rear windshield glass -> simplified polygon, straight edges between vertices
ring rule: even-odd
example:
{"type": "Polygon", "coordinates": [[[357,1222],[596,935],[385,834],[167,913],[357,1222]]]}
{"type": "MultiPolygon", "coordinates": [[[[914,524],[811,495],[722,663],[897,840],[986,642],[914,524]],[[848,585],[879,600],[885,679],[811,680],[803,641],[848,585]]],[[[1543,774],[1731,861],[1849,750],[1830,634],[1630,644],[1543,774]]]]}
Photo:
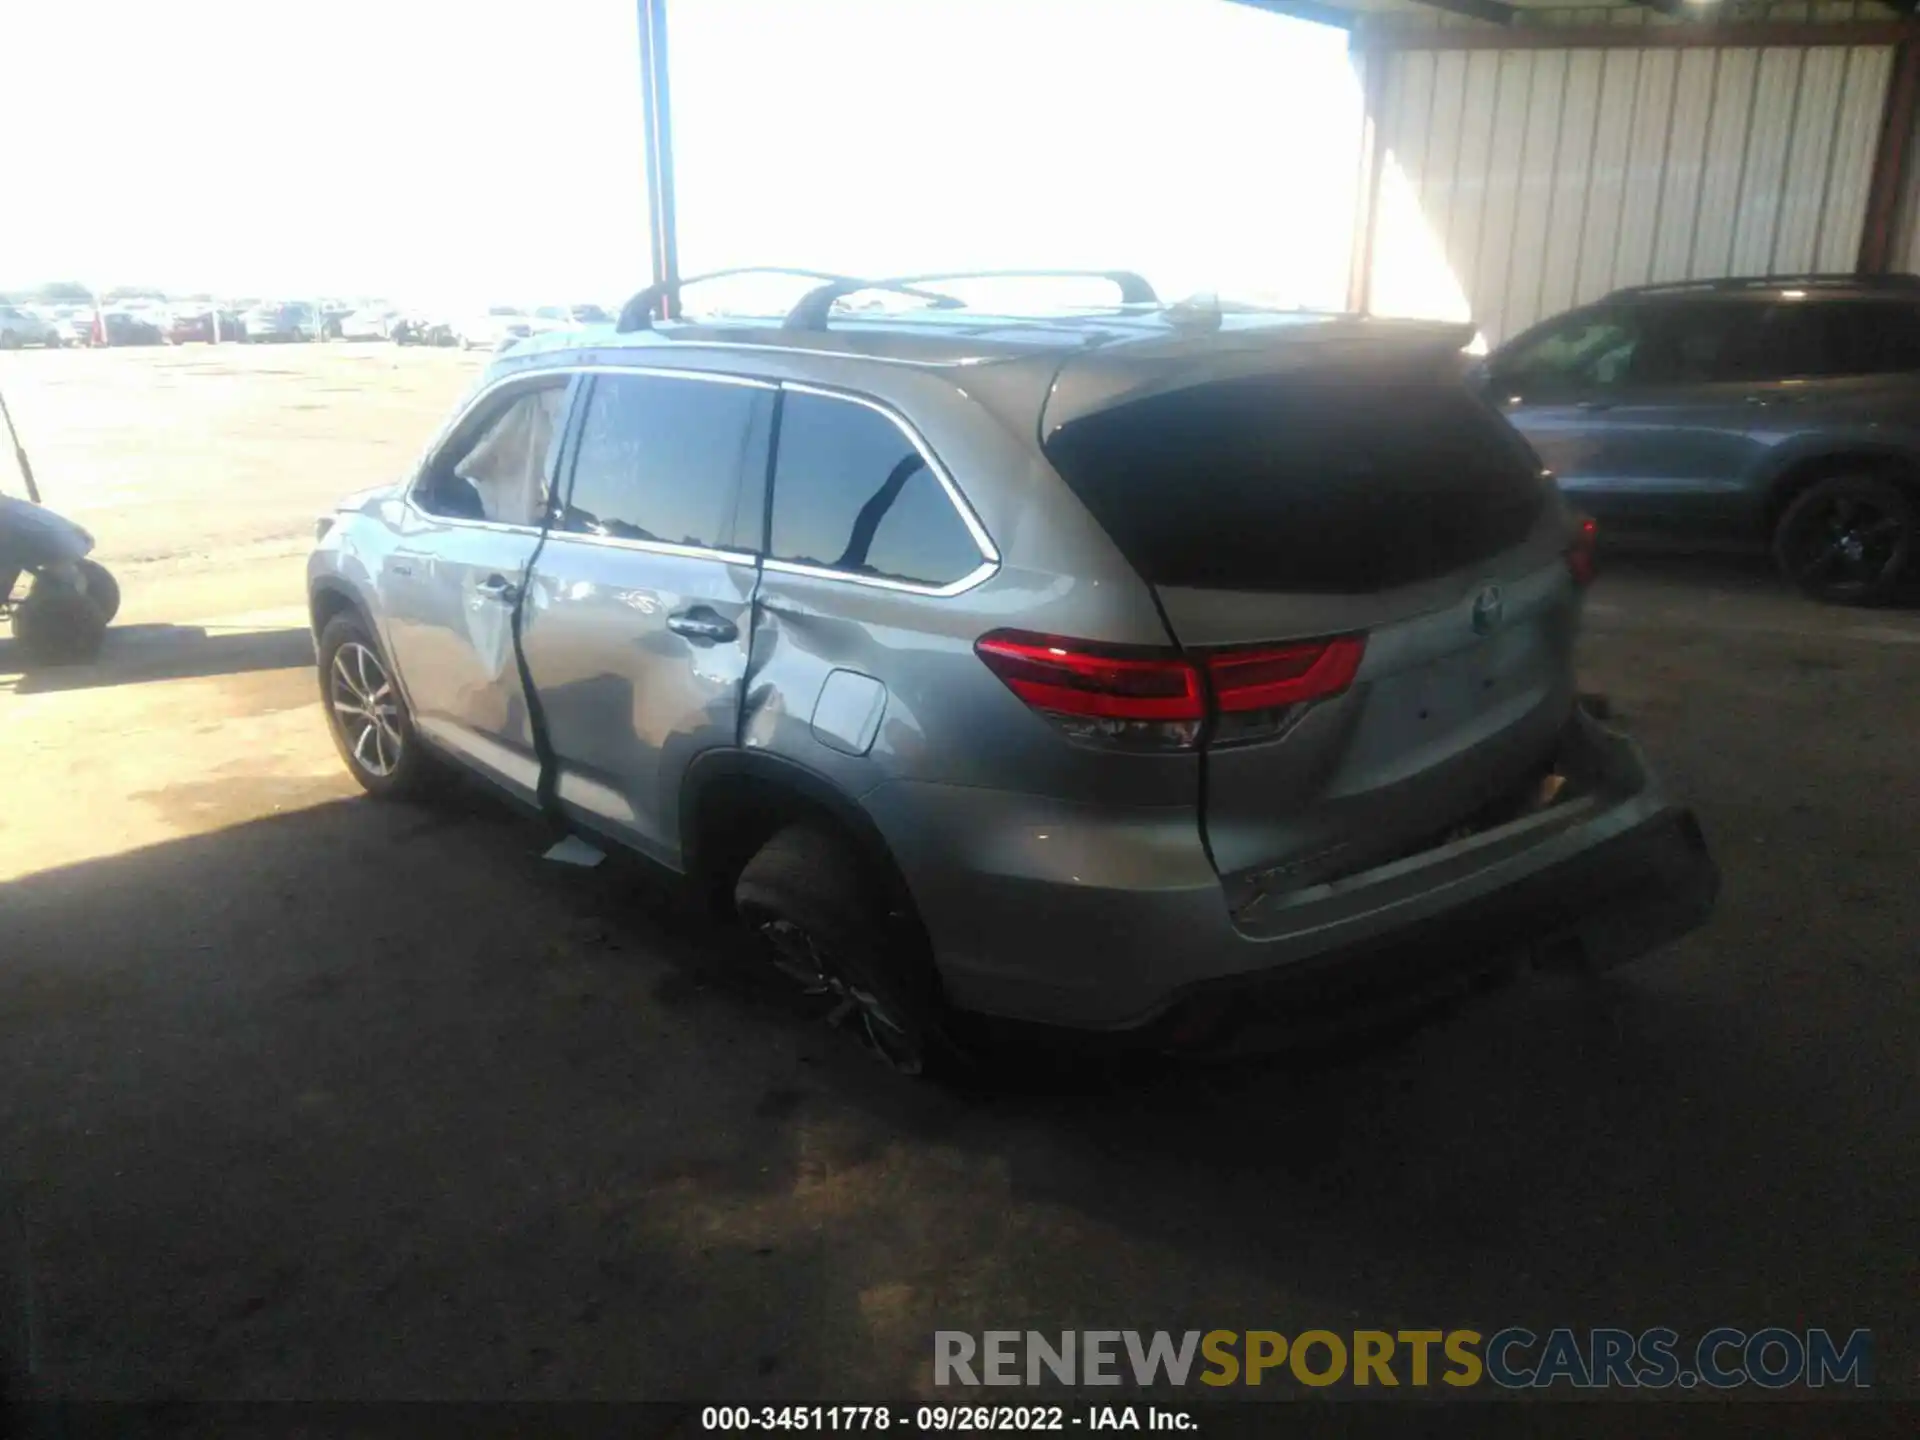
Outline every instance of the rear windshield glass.
{"type": "Polygon", "coordinates": [[[1430,378],[1318,381],[1291,375],[1216,382],[1126,404],[1064,425],[1045,447],[1057,470],[1144,578],[1155,585],[1351,594],[1416,583],[1480,561],[1524,540],[1540,514],[1547,492],[1536,461],[1510,427],[1460,385],[1430,378]]]}

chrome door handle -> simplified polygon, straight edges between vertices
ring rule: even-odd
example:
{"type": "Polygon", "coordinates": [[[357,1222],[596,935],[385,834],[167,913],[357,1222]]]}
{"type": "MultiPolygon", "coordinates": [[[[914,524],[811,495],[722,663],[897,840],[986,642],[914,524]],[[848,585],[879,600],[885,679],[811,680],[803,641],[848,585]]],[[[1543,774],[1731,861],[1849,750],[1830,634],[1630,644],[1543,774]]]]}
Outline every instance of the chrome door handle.
{"type": "Polygon", "coordinates": [[[1608,400],[1596,400],[1590,399],[1577,402],[1576,408],[1585,411],[1603,411],[1613,408],[1615,402],[1608,400]]]}
{"type": "Polygon", "coordinates": [[[739,631],[734,623],[720,616],[708,607],[701,606],[669,616],[665,624],[669,630],[698,643],[708,644],[732,642],[738,638],[739,631]]]}
{"type": "Polygon", "coordinates": [[[476,592],[482,597],[504,603],[511,603],[519,598],[519,587],[498,574],[493,574],[476,584],[476,592]]]}

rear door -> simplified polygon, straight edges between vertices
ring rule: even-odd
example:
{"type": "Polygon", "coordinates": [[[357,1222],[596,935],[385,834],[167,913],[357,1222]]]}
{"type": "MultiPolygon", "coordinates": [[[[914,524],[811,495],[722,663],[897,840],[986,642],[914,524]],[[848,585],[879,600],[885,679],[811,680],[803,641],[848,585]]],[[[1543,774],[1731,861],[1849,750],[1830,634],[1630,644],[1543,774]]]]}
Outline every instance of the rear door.
{"type": "Polygon", "coordinates": [[[511,616],[537,543],[559,447],[571,376],[547,375],[504,386],[467,415],[427,463],[409,493],[399,532],[376,577],[387,646],[404,685],[416,724],[427,736],[529,802],[535,795],[538,771],[526,702],[514,654],[511,616]]]}
{"type": "Polygon", "coordinates": [[[1920,307],[1905,299],[1785,299],[1759,310],[1751,338],[1740,350],[1737,386],[1756,429],[1770,442],[1798,435],[1817,436],[1824,445],[1851,438],[1871,446],[1889,442],[1885,422],[1904,428],[1913,425],[1920,396],[1920,307]]]}
{"type": "Polygon", "coordinates": [[[1565,513],[1526,447],[1458,378],[1457,364],[1398,360],[1389,355],[1187,387],[1065,420],[1045,442],[1054,465],[1156,592],[1175,640],[1191,654],[1349,636],[1366,645],[1351,687],[1332,698],[1216,721],[1203,764],[1203,819],[1210,850],[1235,902],[1266,889],[1290,890],[1381,862],[1438,839],[1544,762],[1572,706],[1571,645],[1577,598],[1563,556],[1569,530],[1565,513]]]}
{"type": "Polygon", "coordinates": [[[680,858],[678,799],[684,769],[702,750],[735,744],[748,651],[774,387],[758,382],[686,372],[611,371],[594,375],[585,396],[561,507],[534,564],[522,618],[522,646],[552,752],[557,801],[573,817],[673,866],[680,858]]]}
{"type": "Polygon", "coordinates": [[[1555,318],[1515,342],[1490,360],[1486,393],[1538,452],[1561,488],[1582,509],[1611,525],[1648,523],[1648,454],[1626,427],[1661,398],[1636,381],[1632,366],[1647,344],[1653,312],[1646,307],[1596,306],[1555,318]]]}

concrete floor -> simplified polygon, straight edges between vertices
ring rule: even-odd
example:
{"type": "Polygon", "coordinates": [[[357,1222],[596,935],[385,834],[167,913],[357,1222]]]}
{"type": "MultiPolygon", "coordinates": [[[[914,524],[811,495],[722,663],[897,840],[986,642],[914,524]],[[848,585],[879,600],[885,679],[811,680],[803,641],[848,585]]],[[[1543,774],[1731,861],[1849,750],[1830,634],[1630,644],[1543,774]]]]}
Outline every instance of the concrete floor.
{"type": "Polygon", "coordinates": [[[1535,977],[1398,1032],[1308,1061],[1111,1070],[969,1094],[901,1080],[795,1010],[738,945],[617,866],[578,872],[542,862],[545,835],[476,799],[420,810],[360,800],[325,739],[300,624],[300,546],[323,499],[395,473],[473,374],[455,355],[338,348],[0,356],[0,377],[54,504],[88,523],[125,584],[128,611],[99,667],[19,678],[0,640],[9,804],[0,809],[0,1195],[24,1214],[44,1392],[81,1397],[584,1397],[866,1399],[930,1394],[934,1328],[1379,1328],[1583,1324],[1873,1327],[1879,1389],[1919,1393],[1920,1034],[1920,757],[1920,616],[1815,609],[1739,561],[1616,561],[1596,589],[1582,680],[1608,692],[1674,788],[1697,806],[1726,877],[1717,920],[1676,948],[1597,982],[1535,977]]]}

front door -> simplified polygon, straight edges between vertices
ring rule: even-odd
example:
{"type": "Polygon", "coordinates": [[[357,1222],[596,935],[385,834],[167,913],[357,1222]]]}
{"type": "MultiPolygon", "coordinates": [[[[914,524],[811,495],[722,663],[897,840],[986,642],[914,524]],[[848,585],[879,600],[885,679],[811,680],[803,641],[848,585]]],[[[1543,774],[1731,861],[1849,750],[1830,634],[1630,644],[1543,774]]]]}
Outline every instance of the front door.
{"type": "Polygon", "coordinates": [[[1632,523],[1642,508],[1638,473],[1647,458],[1623,423],[1649,396],[1634,393],[1633,365],[1646,343],[1649,311],[1645,307],[1600,305],[1556,317],[1515,340],[1489,360],[1488,396],[1526,437],[1572,503],[1604,521],[1632,523]]]}
{"type": "Polygon", "coordinates": [[[1492,367],[1493,397],[1536,448],[1572,504],[1608,524],[1678,534],[1736,529],[1749,507],[1748,484],[1780,424],[1779,410],[1794,398],[1767,381],[1762,307],[1736,295],[1597,306],[1548,323],[1492,367]]]}
{"type": "Polygon", "coordinates": [[[1607,392],[1513,406],[1508,415],[1534,445],[1572,505],[1609,526],[1677,534],[1720,527],[1742,504],[1743,479],[1758,459],[1766,414],[1744,385],[1625,386],[1607,392]]]}
{"type": "Polygon", "coordinates": [[[679,791],[686,768],[701,751],[737,742],[755,592],[773,386],[716,376],[600,373],[591,380],[559,514],[533,566],[522,621],[522,645],[552,755],[555,797],[569,816],[676,868],[680,864],[679,791]]]}
{"type": "Polygon", "coordinates": [[[537,545],[565,411],[569,376],[550,376],[501,391],[464,420],[424,468],[410,493],[400,530],[377,578],[387,644],[417,727],[430,741],[459,755],[525,801],[537,795],[538,767],[529,715],[515,654],[512,617],[537,545]]]}

